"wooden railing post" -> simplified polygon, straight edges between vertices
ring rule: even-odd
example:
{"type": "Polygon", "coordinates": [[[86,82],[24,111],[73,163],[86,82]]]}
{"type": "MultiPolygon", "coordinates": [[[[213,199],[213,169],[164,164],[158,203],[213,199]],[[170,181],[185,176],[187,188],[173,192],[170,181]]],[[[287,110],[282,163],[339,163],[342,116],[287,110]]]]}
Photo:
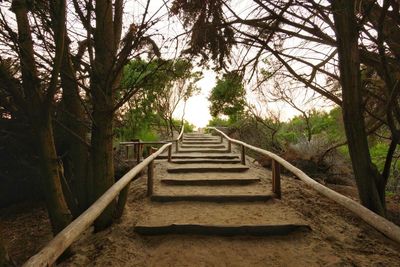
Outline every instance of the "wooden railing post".
{"type": "Polygon", "coordinates": [[[140,143],[136,145],[137,147],[137,153],[136,158],[137,156],[136,161],[137,159],[137,164],[139,164],[141,160],[141,153],[142,153],[141,149],[142,147],[140,143]]]}
{"type": "Polygon", "coordinates": [[[178,144],[179,140],[177,138],[176,143],[176,152],[178,152],[179,148],[178,149],[178,144]]]}
{"type": "Polygon", "coordinates": [[[241,162],[244,166],[246,164],[245,159],[245,147],[243,144],[241,147],[241,162]]]}
{"type": "Polygon", "coordinates": [[[171,144],[168,148],[168,162],[171,162],[172,160],[172,146],[171,144]]]}
{"type": "Polygon", "coordinates": [[[149,153],[149,157],[151,155],[158,150],[156,147],[150,147],[149,153]]]}
{"type": "Polygon", "coordinates": [[[129,145],[125,145],[126,149],[126,159],[129,160],[129,145]]]}
{"type": "Polygon", "coordinates": [[[149,163],[147,173],[148,177],[147,184],[147,196],[151,196],[153,193],[153,188],[154,170],[154,160],[153,160],[149,163]]]}
{"type": "Polygon", "coordinates": [[[220,135],[220,143],[223,143],[223,137],[224,136],[220,135]]]}
{"type": "Polygon", "coordinates": [[[228,140],[228,152],[231,152],[233,150],[231,148],[232,144],[230,140],[228,140]]]}
{"type": "Polygon", "coordinates": [[[133,160],[135,160],[135,156],[137,158],[138,151],[137,150],[138,145],[136,143],[134,144],[133,145],[133,160]]]}
{"type": "Polygon", "coordinates": [[[275,195],[276,193],[276,197],[280,199],[281,197],[281,190],[280,171],[280,164],[276,161],[273,158],[272,160],[272,190],[275,195]]]}

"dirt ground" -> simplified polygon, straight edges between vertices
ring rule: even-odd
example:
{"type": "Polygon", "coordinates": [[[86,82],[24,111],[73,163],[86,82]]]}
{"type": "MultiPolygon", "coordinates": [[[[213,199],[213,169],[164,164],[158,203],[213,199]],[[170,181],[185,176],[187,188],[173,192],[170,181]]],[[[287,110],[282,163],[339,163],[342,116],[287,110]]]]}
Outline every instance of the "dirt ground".
{"type": "Polygon", "coordinates": [[[50,222],[48,218],[47,212],[43,204],[44,203],[21,203],[23,204],[14,205],[7,208],[0,209],[0,233],[11,257],[17,266],[21,265],[25,261],[32,255],[39,251],[52,237],[50,222]]]}
{"type": "MultiPolygon", "coordinates": [[[[106,231],[94,234],[88,230],[73,246],[74,255],[59,266],[400,266],[400,245],[391,241],[345,209],[315,192],[299,180],[289,177],[282,177],[282,196],[281,205],[296,212],[301,219],[311,227],[312,231],[292,233],[286,236],[252,237],[245,236],[237,237],[228,237],[185,235],[141,236],[133,232],[133,227],[147,211],[151,201],[145,197],[146,191],[145,177],[143,177],[132,183],[126,210],[121,220],[106,231]]],[[[51,238],[50,227],[45,210],[39,205],[23,205],[17,207],[17,213],[15,207],[0,211],[1,234],[6,242],[11,256],[18,266],[51,238]]],[[[347,195],[356,196],[354,188],[343,186],[331,186],[336,190],[347,195]]],[[[252,163],[253,170],[261,176],[269,176],[269,171],[252,163]]],[[[398,198],[387,205],[398,209],[398,198]]],[[[260,206],[260,216],[266,216],[260,206]]]]}

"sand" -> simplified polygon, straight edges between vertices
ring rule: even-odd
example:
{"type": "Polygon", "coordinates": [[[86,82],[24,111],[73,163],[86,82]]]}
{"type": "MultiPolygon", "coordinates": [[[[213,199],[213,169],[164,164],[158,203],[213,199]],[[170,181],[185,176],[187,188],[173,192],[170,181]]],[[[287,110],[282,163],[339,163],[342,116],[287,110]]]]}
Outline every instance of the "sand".
{"type": "MultiPolygon", "coordinates": [[[[213,210],[213,203],[192,204],[192,211],[186,202],[164,205],[151,203],[145,196],[146,185],[144,176],[131,185],[127,209],[120,222],[104,232],[93,234],[89,233],[75,243],[73,249],[76,254],[60,266],[400,266],[400,246],[391,241],[343,208],[306,187],[301,181],[288,177],[282,178],[282,201],[276,200],[281,208],[278,215],[270,211],[267,204],[257,203],[246,213],[246,204],[226,204],[235,206],[233,214],[223,214],[228,211],[222,205],[213,210]],[[205,209],[208,205],[212,211],[219,211],[213,215],[209,211],[194,219],[200,222],[208,221],[208,216],[215,216],[221,223],[250,222],[264,222],[272,218],[285,217],[285,210],[289,219],[294,214],[297,219],[310,225],[312,230],[308,232],[298,232],[283,236],[252,237],[248,236],[229,237],[190,235],[141,236],[133,231],[135,225],[143,218],[168,222],[171,218],[161,214],[171,214],[175,211],[186,213],[189,218],[196,213],[197,208],[205,209]],[[223,218],[231,218],[225,222],[223,218]]],[[[270,172],[252,163],[253,171],[262,177],[269,177],[270,172]]]]}

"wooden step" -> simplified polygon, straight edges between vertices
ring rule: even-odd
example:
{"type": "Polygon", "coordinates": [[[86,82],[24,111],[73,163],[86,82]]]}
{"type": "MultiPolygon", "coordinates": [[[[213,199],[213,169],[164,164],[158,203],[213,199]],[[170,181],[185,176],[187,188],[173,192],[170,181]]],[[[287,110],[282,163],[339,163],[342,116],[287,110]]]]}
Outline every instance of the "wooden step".
{"type": "Polygon", "coordinates": [[[182,136],[184,137],[214,137],[213,135],[209,134],[192,133],[191,133],[187,133],[182,136]]]}
{"type": "Polygon", "coordinates": [[[253,235],[285,234],[297,230],[311,230],[304,219],[294,210],[278,201],[271,200],[247,203],[243,202],[220,203],[206,202],[150,202],[146,210],[145,216],[141,216],[138,220],[135,231],[145,234],[162,234],[170,233],[193,234],[234,235],[253,235]]]}
{"type": "Polygon", "coordinates": [[[217,194],[213,195],[209,194],[210,195],[204,194],[196,194],[188,195],[184,194],[180,195],[176,194],[172,195],[167,195],[155,194],[151,196],[151,201],[162,202],[190,201],[211,202],[246,202],[265,201],[270,200],[276,196],[272,193],[267,194],[256,194],[250,195],[246,194],[240,195],[242,194],[233,194],[227,195],[217,194]]]}
{"type": "Polygon", "coordinates": [[[203,138],[189,139],[184,138],[184,139],[180,140],[185,143],[188,142],[200,142],[198,143],[207,142],[216,142],[221,143],[221,140],[220,139],[210,138],[203,138]]]}
{"type": "Polygon", "coordinates": [[[206,177],[208,178],[165,178],[161,179],[161,182],[165,184],[172,185],[245,185],[257,182],[261,181],[260,180],[259,178],[250,178],[246,177],[236,178],[226,178],[222,177],[210,178],[206,177]]]}
{"type": "Polygon", "coordinates": [[[222,139],[219,137],[215,137],[212,136],[208,137],[183,137],[182,140],[193,141],[219,141],[222,139]]]}
{"type": "Polygon", "coordinates": [[[211,144],[221,144],[221,141],[219,140],[217,141],[182,141],[181,145],[182,144],[200,144],[198,145],[202,144],[206,145],[211,144]]]}
{"type": "Polygon", "coordinates": [[[225,148],[227,147],[223,144],[181,144],[180,147],[183,148],[225,148]]]}
{"type": "Polygon", "coordinates": [[[231,236],[240,235],[267,236],[278,235],[286,235],[295,231],[310,231],[311,229],[308,225],[302,224],[297,224],[255,225],[216,225],[208,224],[210,225],[200,224],[167,224],[165,225],[135,225],[134,231],[140,234],[147,235],[177,234],[213,235],[231,236]]]}
{"type": "MultiPolygon", "coordinates": [[[[215,159],[236,159],[240,157],[241,156],[237,154],[227,153],[212,153],[208,154],[204,153],[190,153],[186,154],[183,152],[179,153],[175,153],[171,155],[172,159],[196,159],[200,158],[215,159]]],[[[167,154],[163,154],[158,157],[160,159],[165,159],[167,158],[167,154]]]]}
{"type": "Polygon", "coordinates": [[[189,133],[184,133],[184,136],[199,135],[211,135],[207,133],[192,132],[187,132],[189,133]]]}
{"type": "Polygon", "coordinates": [[[184,164],[186,165],[176,166],[172,166],[168,167],[167,171],[170,173],[193,173],[193,172],[197,173],[202,172],[200,173],[209,172],[243,172],[248,170],[249,168],[248,166],[236,164],[225,165],[217,164],[184,164]]]}
{"type": "Polygon", "coordinates": [[[223,153],[228,151],[225,149],[218,149],[204,148],[188,149],[180,148],[177,153],[223,153]]]}
{"type": "Polygon", "coordinates": [[[233,163],[231,164],[237,163],[241,163],[241,160],[238,158],[230,158],[226,159],[214,158],[190,158],[186,159],[173,159],[172,163],[181,164],[200,163],[215,163],[226,164],[233,163]]]}

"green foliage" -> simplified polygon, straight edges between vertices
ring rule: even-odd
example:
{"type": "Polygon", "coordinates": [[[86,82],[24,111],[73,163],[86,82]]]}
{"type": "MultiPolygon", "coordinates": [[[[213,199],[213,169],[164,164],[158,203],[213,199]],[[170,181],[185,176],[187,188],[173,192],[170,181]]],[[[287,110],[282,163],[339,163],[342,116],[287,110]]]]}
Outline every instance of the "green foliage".
{"type": "MultiPolygon", "coordinates": [[[[389,143],[385,140],[377,140],[374,144],[370,145],[370,152],[372,161],[376,166],[381,173],[384,168],[386,160],[387,153],[389,148],[389,143]]],[[[398,190],[397,187],[400,183],[399,171],[400,169],[400,161],[395,159],[399,156],[395,156],[395,158],[392,163],[391,170],[391,175],[390,175],[386,189],[386,193],[395,192],[398,190]]]]}
{"type": "Polygon", "coordinates": [[[284,141],[286,143],[296,143],[300,138],[300,136],[302,136],[299,132],[291,131],[286,131],[284,132],[279,132],[279,139],[284,141]]]}
{"type": "MultiPolygon", "coordinates": [[[[313,110],[309,111],[309,120],[311,128],[311,134],[314,135],[323,134],[327,136],[328,140],[333,143],[339,142],[345,139],[344,129],[343,127],[341,111],[338,107],[328,112],[313,110]]],[[[301,116],[297,116],[292,118],[289,122],[283,123],[282,127],[279,132],[278,137],[282,142],[287,143],[296,143],[306,138],[307,134],[307,126],[305,118],[301,116]]]]}
{"type": "Polygon", "coordinates": [[[245,106],[245,92],[244,87],[242,81],[242,77],[240,73],[236,72],[231,72],[223,75],[222,79],[218,79],[216,86],[212,89],[211,94],[208,99],[211,103],[210,112],[213,117],[217,117],[219,115],[224,115],[228,116],[231,122],[237,121],[243,114],[245,106]]]}
{"type": "MultiPolygon", "coordinates": [[[[377,142],[371,146],[370,147],[370,152],[373,163],[377,166],[378,170],[382,172],[384,168],[386,157],[389,147],[389,143],[386,141],[379,141],[381,142],[377,142]]],[[[392,163],[395,164],[394,168],[396,169],[400,169],[400,161],[396,161],[392,163]]]]}
{"type": "Polygon", "coordinates": [[[196,126],[190,123],[185,120],[184,121],[185,132],[193,132],[195,127],[196,126]]]}
{"type": "Polygon", "coordinates": [[[213,127],[229,127],[233,124],[232,123],[229,119],[224,119],[217,117],[212,117],[212,119],[208,122],[208,126],[213,127]]]}
{"type": "MultiPolygon", "coordinates": [[[[192,124],[185,120],[183,121],[184,127],[184,131],[185,133],[189,132],[193,132],[195,127],[196,126],[192,124]]],[[[177,131],[180,131],[181,129],[182,121],[177,119],[173,119],[173,123],[174,127],[177,131]]]]}
{"type": "Polygon", "coordinates": [[[116,134],[118,139],[122,141],[139,138],[143,140],[155,140],[161,138],[161,131],[167,132],[171,129],[169,123],[172,119],[172,114],[180,100],[185,100],[195,93],[198,88],[194,84],[201,76],[199,72],[192,72],[192,64],[188,61],[183,59],[175,60],[166,60],[158,59],[150,61],[146,61],[141,59],[135,59],[128,63],[123,70],[122,83],[121,90],[117,93],[117,98],[121,99],[131,93],[131,97],[126,106],[126,111],[121,114],[117,125],[116,134]]]}
{"type": "Polygon", "coordinates": [[[389,145],[385,143],[377,143],[371,147],[370,148],[370,152],[373,163],[377,166],[378,169],[381,173],[384,168],[386,157],[387,152],[389,147],[389,145]]]}
{"type": "Polygon", "coordinates": [[[155,127],[152,126],[157,125],[156,122],[160,120],[156,114],[148,114],[144,119],[143,117],[139,120],[135,119],[135,112],[129,112],[125,115],[124,120],[121,125],[115,127],[116,138],[120,141],[126,141],[134,139],[139,139],[149,141],[159,140],[160,136],[158,135],[155,127]]]}

